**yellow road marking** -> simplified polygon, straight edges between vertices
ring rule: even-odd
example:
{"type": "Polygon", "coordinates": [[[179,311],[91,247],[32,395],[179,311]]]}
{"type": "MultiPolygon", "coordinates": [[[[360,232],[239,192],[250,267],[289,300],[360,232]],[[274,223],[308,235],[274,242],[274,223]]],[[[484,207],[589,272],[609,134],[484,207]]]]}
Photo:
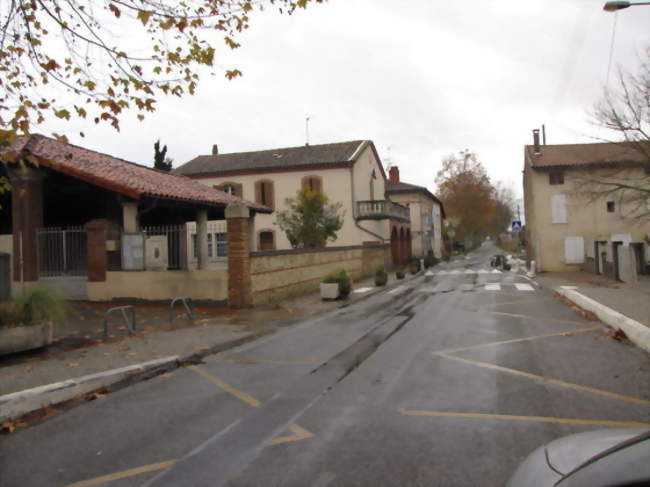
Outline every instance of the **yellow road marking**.
{"type": "Polygon", "coordinates": [[[308,360],[310,359],[302,360],[265,360],[243,359],[222,359],[215,362],[222,363],[228,363],[251,364],[261,364],[284,365],[311,365],[320,364],[321,362],[317,360],[308,360]]]}
{"type": "Polygon", "coordinates": [[[525,416],[497,414],[464,413],[437,411],[415,410],[400,410],[400,414],[414,416],[441,417],[466,418],[479,419],[492,419],[514,421],[545,422],[549,423],[570,424],[622,427],[645,427],[650,426],[650,423],[646,423],[629,421],[598,420],[571,418],[562,418],[535,416],[525,416]]]}
{"type": "Polygon", "coordinates": [[[523,299],[515,301],[495,302],[484,304],[477,305],[471,306],[474,308],[484,308],[486,307],[497,306],[514,304],[531,303],[535,303],[552,301],[552,298],[536,298],[532,299],[523,299]]]}
{"type": "Polygon", "coordinates": [[[86,480],[69,484],[65,487],[90,487],[96,485],[130,477],[145,473],[152,472],[168,468],[174,464],[177,460],[162,461],[164,462],[155,463],[134,468],[86,480]]]}
{"type": "Polygon", "coordinates": [[[555,322],[571,324],[582,326],[586,326],[589,322],[587,320],[583,321],[567,320],[548,317],[543,317],[528,315],[496,311],[485,310],[483,309],[481,310],[467,307],[467,310],[475,312],[479,312],[493,314],[518,318],[523,319],[547,321],[551,321],[555,322]]]}
{"type": "Polygon", "coordinates": [[[432,353],[455,353],[463,351],[473,350],[487,347],[535,340],[559,336],[569,336],[575,333],[582,333],[602,328],[599,326],[593,326],[589,328],[583,328],[548,334],[502,341],[488,343],[472,346],[449,349],[437,351],[432,353]]]}
{"type": "Polygon", "coordinates": [[[246,393],[237,389],[223,381],[217,377],[196,366],[191,365],[186,368],[200,375],[224,391],[229,393],[250,406],[256,408],[260,407],[262,404],[260,401],[246,393]]]}
{"type": "Polygon", "coordinates": [[[515,369],[508,368],[485,362],[476,361],[446,354],[441,352],[433,353],[444,358],[462,362],[483,368],[495,370],[525,377],[532,379],[573,389],[587,392],[642,405],[650,405],[650,401],[634,397],[585,386],[556,379],[530,373],[515,369]]]}
{"type": "Polygon", "coordinates": [[[295,434],[292,435],[277,437],[267,443],[268,446],[297,441],[310,438],[315,436],[314,434],[298,425],[299,424],[292,424],[287,428],[295,434]]]}

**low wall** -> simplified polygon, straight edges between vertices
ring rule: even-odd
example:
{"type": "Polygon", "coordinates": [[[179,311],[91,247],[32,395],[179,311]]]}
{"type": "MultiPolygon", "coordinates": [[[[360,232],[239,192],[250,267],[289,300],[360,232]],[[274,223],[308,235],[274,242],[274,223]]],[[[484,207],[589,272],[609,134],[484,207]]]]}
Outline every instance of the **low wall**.
{"type": "Polygon", "coordinates": [[[330,247],[318,249],[304,249],[255,252],[251,254],[251,269],[253,304],[257,305],[273,301],[278,301],[287,297],[312,292],[318,289],[321,279],[329,273],[338,269],[345,269],[354,280],[373,274],[379,268],[386,267],[390,260],[390,250],[387,244],[340,247],[330,247]]]}
{"type": "Polygon", "coordinates": [[[228,275],[227,270],[166,271],[135,271],[107,272],[105,282],[88,282],[88,300],[93,301],[109,301],[115,299],[137,299],[157,301],[162,300],[169,300],[175,297],[184,296],[197,300],[208,300],[222,302],[226,302],[228,294],[228,275]]]}

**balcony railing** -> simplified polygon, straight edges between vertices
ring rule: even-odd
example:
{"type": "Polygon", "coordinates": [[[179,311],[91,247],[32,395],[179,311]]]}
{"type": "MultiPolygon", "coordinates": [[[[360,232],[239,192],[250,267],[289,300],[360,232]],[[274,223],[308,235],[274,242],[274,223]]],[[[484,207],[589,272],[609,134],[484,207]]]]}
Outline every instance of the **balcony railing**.
{"type": "Polygon", "coordinates": [[[357,202],[357,219],[362,220],[366,220],[373,219],[377,220],[382,219],[394,219],[406,222],[410,221],[410,215],[409,208],[403,205],[387,200],[374,200],[370,201],[361,201],[357,202]]]}

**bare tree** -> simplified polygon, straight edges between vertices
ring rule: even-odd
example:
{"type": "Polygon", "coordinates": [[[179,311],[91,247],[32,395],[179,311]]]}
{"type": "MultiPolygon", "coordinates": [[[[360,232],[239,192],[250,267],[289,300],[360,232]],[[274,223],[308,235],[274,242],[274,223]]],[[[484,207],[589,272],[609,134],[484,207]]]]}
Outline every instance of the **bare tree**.
{"type": "Polygon", "coordinates": [[[610,200],[616,203],[623,217],[643,221],[650,220],[650,46],[645,49],[644,57],[636,74],[619,70],[617,88],[613,91],[606,90],[601,100],[597,103],[593,116],[597,124],[617,134],[621,140],[617,144],[616,150],[610,155],[611,164],[605,164],[596,170],[592,167],[581,170],[576,173],[576,191],[592,200],[610,200]]]}

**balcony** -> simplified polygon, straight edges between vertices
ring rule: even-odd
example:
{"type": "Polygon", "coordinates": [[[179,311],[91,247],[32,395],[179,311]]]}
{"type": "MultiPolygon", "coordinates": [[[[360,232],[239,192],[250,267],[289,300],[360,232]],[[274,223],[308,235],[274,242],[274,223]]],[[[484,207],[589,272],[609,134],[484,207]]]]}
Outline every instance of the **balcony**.
{"type": "Polygon", "coordinates": [[[361,201],[357,202],[357,220],[370,220],[393,219],[408,222],[410,221],[410,215],[409,208],[407,207],[388,200],[374,200],[370,201],[361,201]]]}

